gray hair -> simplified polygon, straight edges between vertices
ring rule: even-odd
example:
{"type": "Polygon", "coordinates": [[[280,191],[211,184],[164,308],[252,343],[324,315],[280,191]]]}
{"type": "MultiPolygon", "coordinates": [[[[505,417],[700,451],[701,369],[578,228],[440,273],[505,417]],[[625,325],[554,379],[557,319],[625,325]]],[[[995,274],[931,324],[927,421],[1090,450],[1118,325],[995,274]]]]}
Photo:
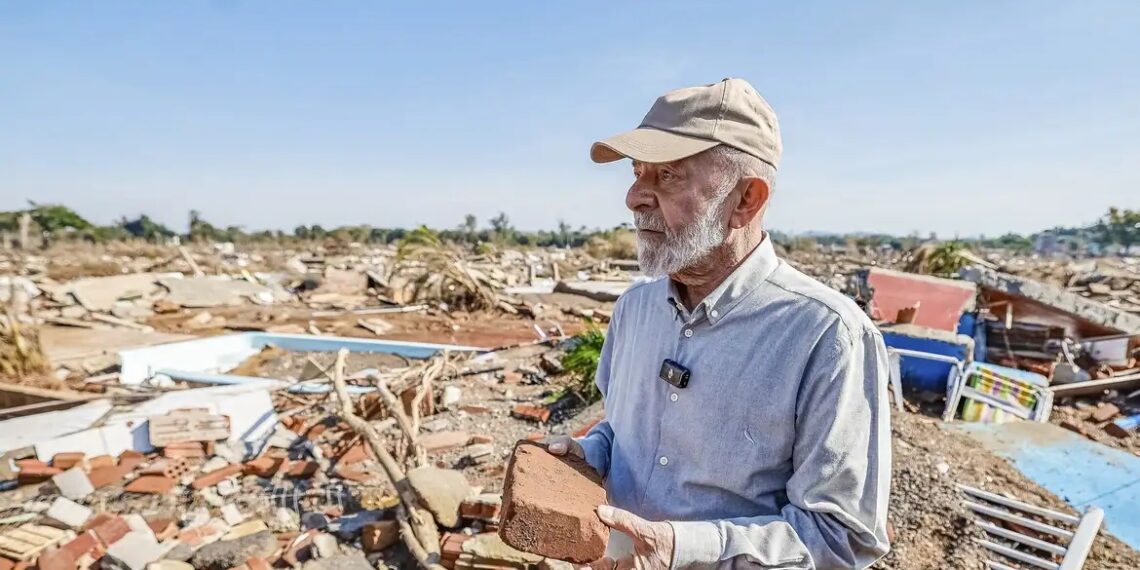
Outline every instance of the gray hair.
{"type": "Polygon", "coordinates": [[[706,152],[713,161],[713,167],[719,178],[722,191],[726,194],[743,178],[758,178],[765,181],[771,192],[774,188],[776,175],[776,168],[762,160],[735,148],[721,144],[706,152]]]}

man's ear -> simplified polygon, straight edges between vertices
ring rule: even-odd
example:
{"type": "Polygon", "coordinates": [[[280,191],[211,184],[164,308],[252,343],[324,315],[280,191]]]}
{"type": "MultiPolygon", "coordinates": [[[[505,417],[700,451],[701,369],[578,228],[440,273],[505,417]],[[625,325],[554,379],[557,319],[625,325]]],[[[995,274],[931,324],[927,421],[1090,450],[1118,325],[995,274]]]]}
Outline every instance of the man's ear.
{"type": "Polygon", "coordinates": [[[745,178],[741,180],[742,187],[739,202],[732,212],[729,221],[729,227],[738,229],[749,225],[764,209],[768,202],[770,191],[768,184],[760,178],[745,178]]]}

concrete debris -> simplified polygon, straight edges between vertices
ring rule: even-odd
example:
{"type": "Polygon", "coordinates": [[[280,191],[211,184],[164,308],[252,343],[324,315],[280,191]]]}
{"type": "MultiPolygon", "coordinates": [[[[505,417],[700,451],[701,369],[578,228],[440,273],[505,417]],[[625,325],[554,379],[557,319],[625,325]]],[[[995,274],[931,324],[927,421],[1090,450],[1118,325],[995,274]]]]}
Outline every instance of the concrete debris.
{"type": "Polygon", "coordinates": [[[459,524],[460,505],[470,495],[472,490],[465,476],[460,471],[441,469],[425,465],[407,473],[408,481],[428,510],[435,516],[438,523],[444,527],[453,528],[459,524]]]}
{"type": "Polygon", "coordinates": [[[278,547],[273,533],[267,530],[257,532],[236,538],[214,542],[204,546],[197,551],[191,560],[191,564],[198,570],[227,570],[241,564],[251,557],[266,557],[272,555],[278,547]]]}

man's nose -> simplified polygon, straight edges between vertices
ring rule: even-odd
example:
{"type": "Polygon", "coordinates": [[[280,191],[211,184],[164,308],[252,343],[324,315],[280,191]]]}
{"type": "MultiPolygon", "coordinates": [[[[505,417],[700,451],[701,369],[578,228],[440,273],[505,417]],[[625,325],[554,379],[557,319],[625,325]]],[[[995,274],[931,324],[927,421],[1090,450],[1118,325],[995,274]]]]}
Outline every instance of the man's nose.
{"type": "Polygon", "coordinates": [[[647,209],[651,209],[655,207],[655,199],[653,194],[642,180],[637,179],[630,187],[627,193],[626,200],[626,204],[628,209],[635,212],[647,209]]]}

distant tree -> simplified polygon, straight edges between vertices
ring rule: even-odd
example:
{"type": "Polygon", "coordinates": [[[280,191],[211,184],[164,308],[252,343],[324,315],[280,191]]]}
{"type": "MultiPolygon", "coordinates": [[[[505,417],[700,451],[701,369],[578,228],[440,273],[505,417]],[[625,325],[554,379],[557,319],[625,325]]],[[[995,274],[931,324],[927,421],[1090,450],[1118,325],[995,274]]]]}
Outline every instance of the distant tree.
{"type": "Polygon", "coordinates": [[[191,210],[189,213],[188,239],[192,241],[231,241],[217,228],[202,218],[201,213],[197,210],[191,210]]]}
{"type": "Polygon", "coordinates": [[[477,236],[477,217],[473,214],[467,214],[463,224],[461,227],[464,232],[465,240],[468,243],[475,243],[477,236]]]}
{"type": "Polygon", "coordinates": [[[33,221],[39,226],[42,231],[52,233],[67,229],[78,230],[90,229],[93,225],[71,209],[59,204],[39,204],[29,201],[31,208],[29,212],[33,221]]]}
{"type": "Polygon", "coordinates": [[[1125,253],[1131,246],[1140,242],[1140,211],[1136,211],[1111,207],[1108,212],[1097,225],[1097,233],[1102,242],[1118,244],[1122,246],[1125,253]]]}
{"type": "Polygon", "coordinates": [[[134,237],[144,239],[148,241],[157,242],[174,236],[175,232],[163,225],[154,221],[144,214],[133,220],[128,220],[123,218],[118,224],[125,232],[134,237]]]}
{"type": "Polygon", "coordinates": [[[569,224],[565,222],[565,220],[560,219],[558,222],[558,245],[562,247],[568,247],[570,244],[570,233],[571,229],[569,224]]]}
{"type": "Polygon", "coordinates": [[[502,243],[514,243],[515,239],[515,229],[511,226],[509,218],[504,212],[500,212],[498,215],[490,220],[494,236],[502,243]]]}

